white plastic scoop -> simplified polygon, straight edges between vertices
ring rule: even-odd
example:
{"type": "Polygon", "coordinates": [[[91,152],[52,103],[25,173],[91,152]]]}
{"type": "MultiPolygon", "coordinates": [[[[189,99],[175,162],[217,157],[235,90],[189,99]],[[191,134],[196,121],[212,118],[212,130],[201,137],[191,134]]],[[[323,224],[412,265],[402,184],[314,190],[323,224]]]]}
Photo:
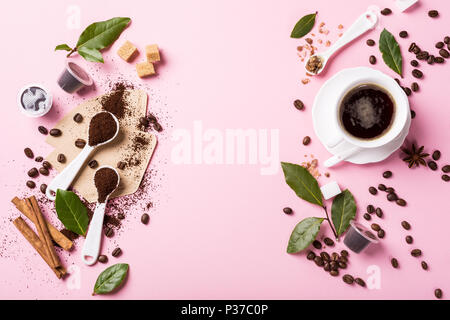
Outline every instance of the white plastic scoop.
{"type": "Polygon", "coordinates": [[[307,60],[305,65],[306,72],[310,75],[317,75],[321,73],[324,69],[330,57],[337,51],[369,30],[374,28],[378,21],[378,17],[376,13],[370,10],[368,10],[358,18],[340,38],[326,51],[322,53],[318,53],[310,57],[310,59],[313,57],[319,57],[322,63],[321,68],[315,73],[310,72],[306,67],[308,63],[309,59],[307,60]]]}
{"type": "Polygon", "coordinates": [[[102,236],[103,223],[106,206],[108,200],[110,195],[116,190],[120,182],[120,176],[117,171],[113,168],[109,166],[102,166],[96,171],[96,175],[100,170],[104,169],[108,169],[113,170],[117,177],[117,182],[114,189],[110,190],[103,201],[97,203],[93,216],[90,222],[87,236],[85,241],[83,247],[81,254],[83,262],[87,265],[91,265],[96,262],[100,251],[101,240],[102,236]]]}
{"type": "MultiPolygon", "coordinates": [[[[101,143],[92,146],[87,143],[83,149],[73,161],[65,167],[63,171],[58,174],[47,187],[46,194],[47,198],[51,200],[55,200],[56,194],[57,189],[66,190],[68,189],[88,158],[95,149],[112,141],[115,139],[119,131],[119,122],[117,118],[112,114],[108,112],[104,112],[110,114],[116,122],[116,131],[113,137],[108,140],[101,143]]],[[[100,112],[93,117],[103,113],[103,112],[100,112]]],[[[92,123],[92,118],[89,126],[90,127],[92,123]]],[[[88,142],[89,140],[89,133],[88,135],[88,142]]]]}

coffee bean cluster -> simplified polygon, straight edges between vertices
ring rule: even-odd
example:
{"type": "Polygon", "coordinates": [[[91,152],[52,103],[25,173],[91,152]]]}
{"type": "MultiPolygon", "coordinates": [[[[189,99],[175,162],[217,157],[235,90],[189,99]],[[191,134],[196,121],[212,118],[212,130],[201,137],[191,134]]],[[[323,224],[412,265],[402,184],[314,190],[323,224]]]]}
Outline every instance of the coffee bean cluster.
{"type": "MultiPolygon", "coordinates": [[[[442,155],[440,151],[439,150],[435,150],[432,154],[432,160],[430,160],[427,162],[428,168],[429,168],[433,171],[437,171],[439,168],[437,161],[440,160],[442,155]]],[[[442,168],[443,175],[442,173],[441,179],[446,182],[450,181],[450,176],[447,174],[450,173],[450,165],[444,165],[442,168]]]]}
{"type": "MultiPolygon", "coordinates": [[[[394,188],[390,187],[388,187],[384,184],[378,184],[378,189],[372,186],[368,189],[369,193],[375,196],[378,192],[378,190],[382,191],[387,193],[387,200],[391,202],[396,202],[396,204],[403,207],[407,205],[407,201],[403,199],[398,196],[394,188]]],[[[382,175],[385,177],[391,177],[392,175],[393,174],[387,171],[382,175]]]]}
{"type": "MultiPolygon", "coordinates": [[[[39,177],[39,175],[48,176],[49,172],[52,167],[52,166],[49,161],[45,161],[44,162],[43,157],[39,156],[35,158],[35,162],[41,163],[41,167],[39,169],[35,167],[33,167],[27,171],[27,174],[29,178],[35,179],[39,177]]],[[[24,149],[24,153],[27,158],[33,159],[34,157],[34,152],[31,150],[32,149],[28,147],[24,149]]],[[[36,187],[36,182],[32,180],[29,180],[25,183],[28,188],[33,189],[36,187]]],[[[39,188],[41,192],[45,194],[47,188],[47,184],[41,184],[39,188]]]]}
{"type": "Polygon", "coordinates": [[[138,127],[142,130],[152,129],[158,132],[161,132],[163,129],[161,125],[158,121],[158,119],[152,114],[150,114],[145,117],[141,117],[139,120],[139,122],[138,127]]]}

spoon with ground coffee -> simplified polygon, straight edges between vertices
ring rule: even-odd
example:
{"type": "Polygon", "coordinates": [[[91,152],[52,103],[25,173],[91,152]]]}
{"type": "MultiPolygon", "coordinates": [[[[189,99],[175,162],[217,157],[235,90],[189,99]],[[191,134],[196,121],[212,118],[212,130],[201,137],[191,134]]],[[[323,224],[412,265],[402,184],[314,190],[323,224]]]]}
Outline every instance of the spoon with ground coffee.
{"type": "Polygon", "coordinates": [[[100,248],[104,217],[106,205],[110,195],[117,189],[120,181],[120,177],[117,171],[113,168],[109,166],[103,166],[96,171],[94,177],[94,181],[98,194],[98,201],[92,218],[89,227],[87,236],[82,249],[82,260],[87,265],[91,265],[96,262],[100,251],[100,248]]]}
{"type": "Polygon", "coordinates": [[[67,190],[91,154],[96,148],[104,145],[114,140],[119,132],[119,123],[116,117],[112,113],[106,112],[100,112],[93,116],[90,122],[88,132],[88,142],[83,149],[74,160],[65,167],[53,180],[48,186],[46,192],[46,196],[51,200],[55,200],[57,189],[67,190]]]}

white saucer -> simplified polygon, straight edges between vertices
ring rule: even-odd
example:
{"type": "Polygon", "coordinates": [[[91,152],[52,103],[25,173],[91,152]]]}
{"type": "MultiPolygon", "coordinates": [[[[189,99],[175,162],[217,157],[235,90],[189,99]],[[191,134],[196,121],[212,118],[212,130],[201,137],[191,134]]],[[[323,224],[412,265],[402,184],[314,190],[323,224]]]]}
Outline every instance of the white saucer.
{"type": "MultiPolygon", "coordinates": [[[[373,74],[386,77],[382,72],[366,67],[357,67],[359,68],[346,69],[341,71],[325,82],[317,94],[313,106],[312,114],[314,129],[317,136],[324,146],[331,154],[335,155],[344,151],[351,147],[346,142],[333,148],[327,148],[326,141],[332,141],[334,137],[337,133],[330,114],[330,101],[336,101],[339,97],[343,89],[349,82],[353,81],[362,74],[373,74]]],[[[344,160],[356,164],[360,164],[373,163],[383,161],[402,146],[408,134],[411,121],[410,113],[408,113],[406,128],[396,139],[383,147],[371,149],[364,149],[344,160]]]]}

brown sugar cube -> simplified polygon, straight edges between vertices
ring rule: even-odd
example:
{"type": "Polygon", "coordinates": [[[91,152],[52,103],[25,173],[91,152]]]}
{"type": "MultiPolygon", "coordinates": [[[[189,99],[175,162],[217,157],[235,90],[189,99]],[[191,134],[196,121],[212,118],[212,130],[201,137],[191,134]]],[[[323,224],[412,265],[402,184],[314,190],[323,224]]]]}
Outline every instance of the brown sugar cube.
{"type": "Polygon", "coordinates": [[[130,42],[128,41],[126,41],[119,49],[117,53],[122,59],[128,62],[130,62],[135,56],[138,52],[137,48],[130,42]]]}
{"type": "Polygon", "coordinates": [[[144,62],[139,63],[136,65],[136,69],[138,74],[141,78],[156,74],[155,73],[155,70],[153,64],[150,62],[146,61],[144,62]]]}
{"type": "Polygon", "coordinates": [[[156,44],[152,44],[154,45],[150,45],[146,46],[146,51],[147,61],[150,62],[156,62],[160,61],[160,55],[158,47],[156,44]]]}

